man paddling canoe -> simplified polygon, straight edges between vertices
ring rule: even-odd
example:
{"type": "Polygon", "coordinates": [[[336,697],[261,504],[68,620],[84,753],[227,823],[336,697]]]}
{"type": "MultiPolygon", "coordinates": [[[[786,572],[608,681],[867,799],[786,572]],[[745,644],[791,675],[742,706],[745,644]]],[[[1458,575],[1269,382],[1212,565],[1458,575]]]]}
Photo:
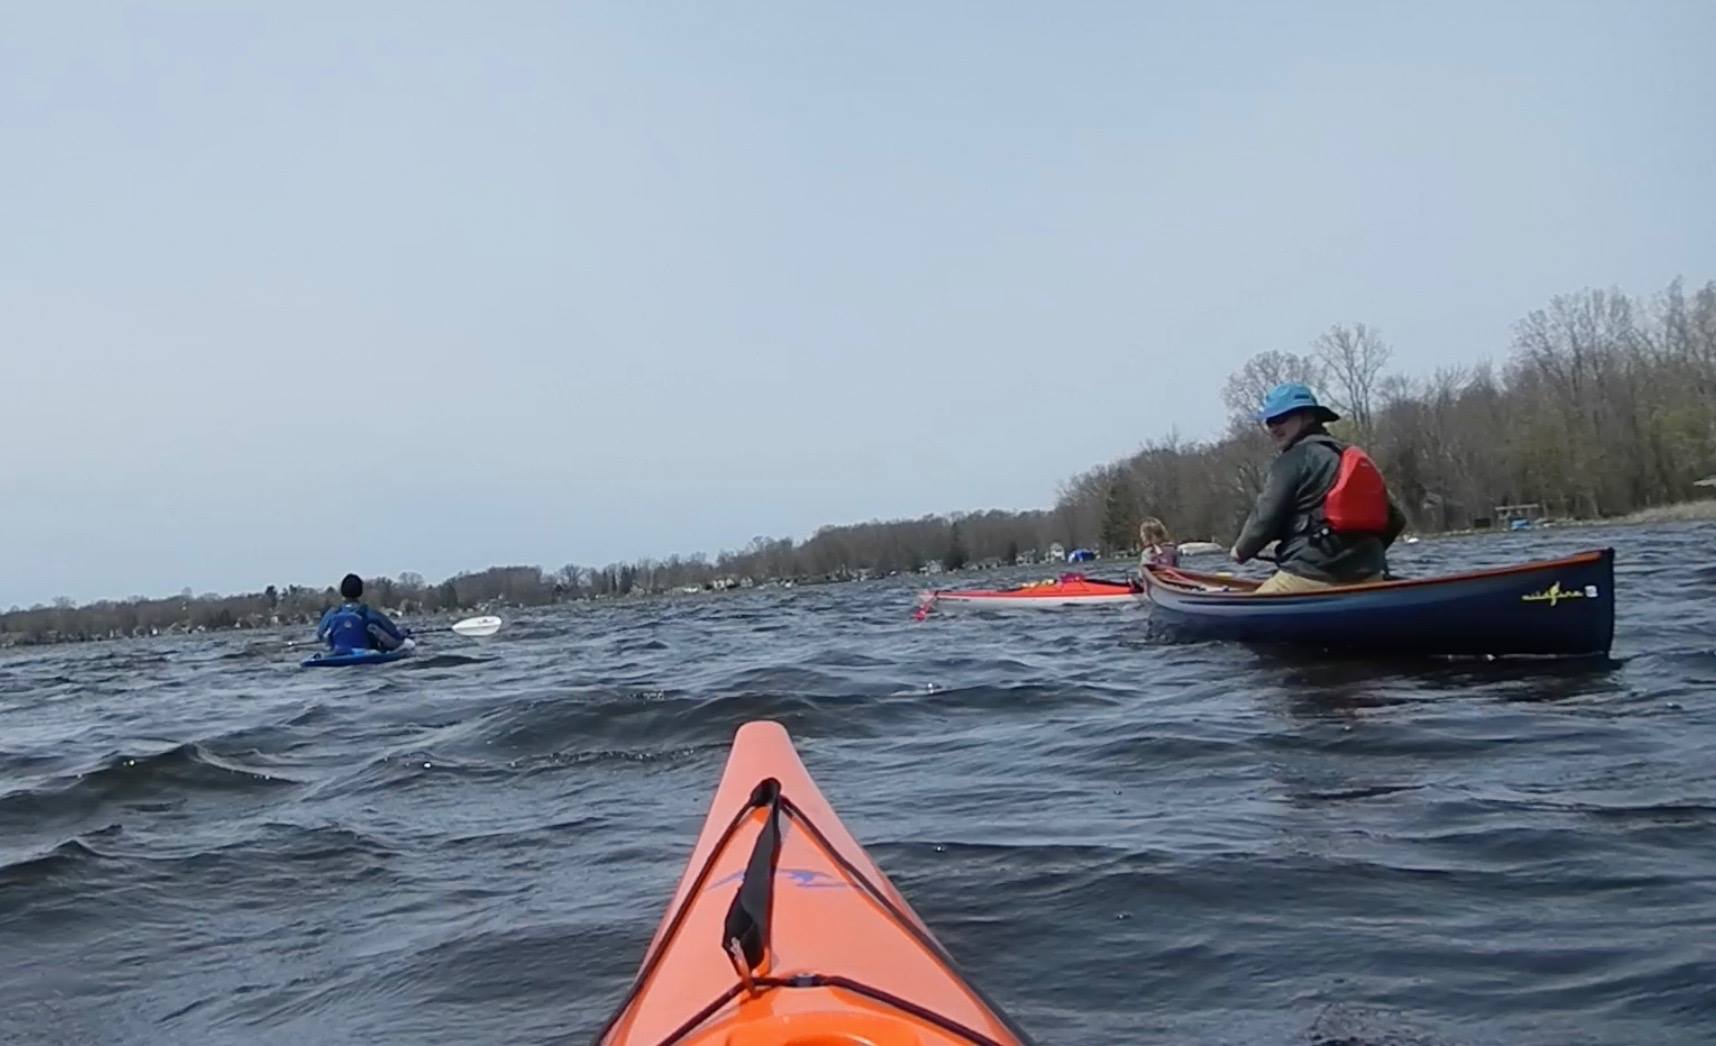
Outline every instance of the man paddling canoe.
{"type": "Polygon", "coordinates": [[[1406,527],[1404,515],[1388,493],[1379,471],[1363,451],[1335,440],[1323,426],[1339,419],[1339,414],[1320,404],[1307,385],[1286,382],[1270,391],[1257,415],[1280,450],[1255,505],[1230,553],[1236,563],[1247,563],[1272,541],[1277,542],[1276,571],[1254,594],[1305,591],[1383,579],[1386,569],[1386,550],[1406,527]]]}
{"type": "Polygon", "coordinates": [[[387,615],[362,603],[363,583],[359,575],[349,574],[342,579],[340,592],[345,602],[326,611],[318,626],[316,638],[338,653],[369,649],[389,652],[402,646],[410,633],[401,631],[387,615]]]}

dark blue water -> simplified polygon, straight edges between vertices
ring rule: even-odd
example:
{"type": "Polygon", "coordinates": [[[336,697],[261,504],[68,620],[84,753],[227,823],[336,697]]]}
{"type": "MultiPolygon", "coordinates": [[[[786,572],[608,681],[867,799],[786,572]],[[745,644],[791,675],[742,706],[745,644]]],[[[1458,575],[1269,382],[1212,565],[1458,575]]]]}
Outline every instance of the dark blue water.
{"type": "Polygon", "coordinates": [[[835,808],[973,977],[1044,1043],[1707,1043],[1716,1033],[1716,525],[1688,525],[1422,542],[1396,557],[1405,573],[1499,563],[1610,542],[1619,548],[1618,665],[1323,663],[1220,645],[1166,646],[1149,640],[1141,608],[910,618],[914,584],[903,580],[524,611],[493,640],[438,639],[430,656],[387,668],[302,672],[284,634],[245,633],[32,650],[0,655],[0,1042],[241,1043],[549,1042],[588,1038],[626,985],[681,870],[737,724],[760,717],[783,721],[835,808]]]}

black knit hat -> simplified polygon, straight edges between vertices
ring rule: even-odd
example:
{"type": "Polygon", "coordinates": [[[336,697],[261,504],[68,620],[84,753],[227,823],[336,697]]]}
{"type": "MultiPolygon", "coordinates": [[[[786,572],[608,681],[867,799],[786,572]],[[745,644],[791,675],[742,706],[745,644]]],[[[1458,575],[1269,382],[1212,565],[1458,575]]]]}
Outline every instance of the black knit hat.
{"type": "Polygon", "coordinates": [[[354,574],[347,574],[342,580],[340,587],[340,594],[347,599],[356,599],[362,596],[364,586],[361,578],[354,574]]]}

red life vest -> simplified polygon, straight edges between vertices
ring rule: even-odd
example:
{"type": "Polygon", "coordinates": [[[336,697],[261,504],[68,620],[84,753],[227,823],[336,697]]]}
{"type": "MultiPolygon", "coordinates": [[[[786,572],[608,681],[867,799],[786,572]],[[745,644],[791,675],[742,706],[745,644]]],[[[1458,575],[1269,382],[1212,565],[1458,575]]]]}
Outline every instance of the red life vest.
{"type": "Polygon", "coordinates": [[[1351,445],[1339,448],[1340,462],[1336,479],[1323,504],[1323,513],[1330,531],[1337,534],[1359,534],[1380,535],[1386,533],[1389,525],[1388,498],[1385,482],[1376,465],[1362,449],[1351,445]]]}

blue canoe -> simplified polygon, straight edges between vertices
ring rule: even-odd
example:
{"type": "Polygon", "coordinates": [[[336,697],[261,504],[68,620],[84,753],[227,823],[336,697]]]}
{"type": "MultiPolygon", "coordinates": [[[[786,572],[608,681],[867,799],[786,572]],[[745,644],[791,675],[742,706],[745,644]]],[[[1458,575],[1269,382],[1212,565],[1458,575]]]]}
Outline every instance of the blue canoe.
{"type": "Polygon", "coordinates": [[[381,664],[397,661],[411,656],[414,648],[409,642],[406,646],[390,651],[384,651],[365,649],[317,654],[301,662],[301,666],[306,668],[323,667],[339,667],[381,664]]]}
{"type": "Polygon", "coordinates": [[[1604,656],[1611,648],[1614,626],[1613,549],[1599,549],[1555,560],[1420,580],[1402,580],[1339,587],[1307,593],[1252,594],[1259,581],[1159,567],[1147,567],[1143,574],[1153,630],[1172,639],[1215,639],[1264,644],[1293,644],[1351,651],[1425,655],[1527,655],[1604,656]]]}

